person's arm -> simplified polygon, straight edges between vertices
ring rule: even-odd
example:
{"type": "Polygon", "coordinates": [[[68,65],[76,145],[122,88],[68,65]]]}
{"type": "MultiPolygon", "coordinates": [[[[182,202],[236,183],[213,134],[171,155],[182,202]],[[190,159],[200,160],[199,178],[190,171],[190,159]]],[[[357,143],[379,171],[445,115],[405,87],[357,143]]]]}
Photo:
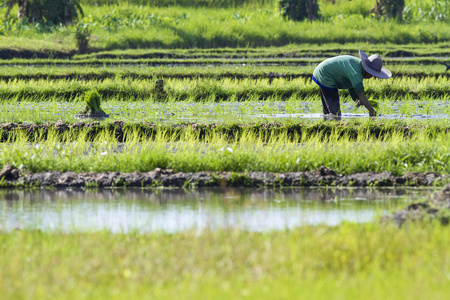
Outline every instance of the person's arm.
{"type": "Polygon", "coordinates": [[[363,92],[361,92],[357,93],[359,101],[359,104],[361,104],[365,106],[368,109],[370,117],[371,116],[376,116],[377,114],[373,107],[372,106],[369,102],[366,95],[365,94],[364,90],[363,92]]]}
{"type": "Polygon", "coordinates": [[[349,88],[351,89],[348,89],[350,95],[354,102],[355,100],[355,103],[358,99],[358,96],[354,88],[349,88]]]}

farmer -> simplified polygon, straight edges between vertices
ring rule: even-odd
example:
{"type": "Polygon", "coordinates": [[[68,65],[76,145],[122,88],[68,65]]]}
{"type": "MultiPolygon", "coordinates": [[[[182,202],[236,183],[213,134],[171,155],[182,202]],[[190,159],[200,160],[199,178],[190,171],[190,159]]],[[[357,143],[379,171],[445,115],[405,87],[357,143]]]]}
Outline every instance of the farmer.
{"type": "Polygon", "coordinates": [[[339,100],[338,89],[348,89],[351,96],[357,106],[364,105],[368,110],[370,116],[376,116],[377,113],[369,102],[364,91],[363,79],[368,79],[374,76],[378,78],[385,79],[389,78],[393,75],[389,70],[383,67],[382,59],[377,55],[368,56],[365,52],[359,50],[359,55],[361,59],[348,55],[339,56],[327,59],[318,65],[314,71],[312,79],[320,88],[320,95],[322,100],[323,112],[324,115],[333,117],[341,115],[340,102],[339,100]]]}

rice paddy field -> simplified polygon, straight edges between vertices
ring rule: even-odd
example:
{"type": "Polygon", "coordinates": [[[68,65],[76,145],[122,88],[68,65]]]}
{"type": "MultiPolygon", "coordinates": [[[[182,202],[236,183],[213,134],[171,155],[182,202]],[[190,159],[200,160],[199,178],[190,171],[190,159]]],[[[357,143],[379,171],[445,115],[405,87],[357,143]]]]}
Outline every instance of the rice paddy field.
{"type": "MultiPolygon", "coordinates": [[[[73,35],[74,25],[35,25],[17,19],[17,6],[0,23],[0,193],[0,294],[2,299],[228,299],[232,298],[265,299],[447,299],[450,292],[450,228],[434,218],[407,222],[400,226],[385,216],[416,202],[427,203],[450,179],[450,40],[448,20],[450,5],[448,1],[405,1],[404,21],[378,19],[370,12],[376,1],[319,1],[321,20],[297,22],[282,19],[273,0],[200,0],[108,1],[83,1],[84,22],[93,28],[87,53],[78,53],[73,35]],[[342,116],[339,120],[324,119],[318,86],[310,79],[317,64],[329,57],[345,54],[357,56],[359,49],[380,55],[393,77],[387,80],[369,79],[364,82],[367,97],[376,104],[377,117],[370,117],[365,107],[358,108],[345,90],[340,91],[342,116]],[[382,189],[366,182],[365,187],[338,186],[338,178],[360,175],[375,178],[407,178],[382,189]],[[86,94],[97,91],[106,116],[85,116],[86,94]],[[121,175],[153,177],[152,183],[129,188],[121,175]],[[320,178],[313,187],[301,180],[305,173],[320,178]],[[109,179],[105,187],[87,179],[93,177],[109,179]],[[300,185],[286,185],[281,178],[297,178],[300,185]],[[160,179],[166,176],[184,176],[183,182],[160,179]],[[198,186],[198,179],[208,175],[207,188],[198,186]],[[258,187],[249,179],[257,176],[262,178],[258,187]],[[420,176],[431,180],[408,180],[420,176]],[[57,182],[70,183],[61,189],[57,182]]],[[[440,212],[441,220],[448,219],[448,209],[440,212]]]]}

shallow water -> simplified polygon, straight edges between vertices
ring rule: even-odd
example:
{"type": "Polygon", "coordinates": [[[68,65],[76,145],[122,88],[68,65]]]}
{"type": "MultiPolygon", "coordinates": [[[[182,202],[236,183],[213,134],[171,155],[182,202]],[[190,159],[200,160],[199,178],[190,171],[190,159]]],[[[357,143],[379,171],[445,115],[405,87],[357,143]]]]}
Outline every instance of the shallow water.
{"type": "MultiPolygon", "coordinates": [[[[102,108],[110,115],[107,122],[118,120],[129,122],[177,123],[186,122],[214,123],[245,122],[281,122],[285,121],[294,122],[298,120],[323,120],[321,104],[317,101],[260,101],[226,102],[217,103],[213,102],[187,102],[165,103],[151,103],[144,101],[127,102],[121,101],[110,101],[102,103],[102,108]]],[[[83,103],[61,102],[43,102],[37,103],[19,102],[17,103],[0,103],[0,109],[3,113],[0,117],[0,122],[45,123],[61,120],[72,123],[79,121],[76,117],[76,113],[83,109],[83,103]]],[[[450,101],[398,101],[394,102],[390,101],[382,102],[381,107],[377,110],[380,115],[376,117],[380,119],[419,120],[450,120],[450,101]]],[[[341,106],[343,112],[342,119],[369,118],[367,111],[362,108],[356,109],[354,103],[343,102],[341,106]]],[[[91,122],[91,119],[84,119],[83,121],[91,122]]]]}
{"type": "Polygon", "coordinates": [[[417,189],[298,188],[294,189],[249,189],[215,188],[216,189],[182,190],[110,189],[89,191],[73,189],[55,190],[0,190],[0,230],[28,229],[55,230],[67,232],[80,231],[107,230],[113,232],[127,232],[131,231],[148,232],[162,231],[167,232],[177,232],[195,229],[199,230],[229,228],[239,228],[251,231],[263,231],[280,230],[306,225],[327,224],[332,226],[346,221],[362,223],[369,222],[395,208],[415,200],[427,198],[431,190],[417,189]]]}
{"type": "MultiPolygon", "coordinates": [[[[416,114],[408,116],[392,114],[387,115],[377,115],[376,119],[402,120],[408,119],[415,120],[429,120],[450,119],[450,115],[443,114],[429,115],[416,114]]],[[[306,114],[287,114],[257,115],[261,118],[274,119],[284,119],[293,118],[313,120],[320,120],[324,119],[324,115],[321,113],[310,113],[306,114]]],[[[363,118],[370,118],[369,114],[344,113],[340,116],[342,120],[348,119],[363,118]]]]}

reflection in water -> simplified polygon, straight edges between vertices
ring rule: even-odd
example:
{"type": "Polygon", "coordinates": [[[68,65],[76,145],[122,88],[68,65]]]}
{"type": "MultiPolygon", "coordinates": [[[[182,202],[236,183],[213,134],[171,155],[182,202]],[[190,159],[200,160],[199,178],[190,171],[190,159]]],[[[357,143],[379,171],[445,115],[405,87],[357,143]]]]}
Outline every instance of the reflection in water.
{"type": "Polygon", "coordinates": [[[174,189],[164,190],[134,189],[116,189],[86,190],[76,189],[52,190],[0,190],[0,229],[7,230],[18,228],[71,231],[108,230],[115,232],[124,232],[135,230],[143,232],[162,231],[173,232],[194,229],[240,228],[253,231],[281,230],[308,224],[323,224],[336,225],[343,221],[360,222],[368,222],[391,207],[410,201],[426,197],[430,190],[398,189],[342,189],[310,188],[282,189],[249,189],[216,188],[193,190],[174,189]]]}

